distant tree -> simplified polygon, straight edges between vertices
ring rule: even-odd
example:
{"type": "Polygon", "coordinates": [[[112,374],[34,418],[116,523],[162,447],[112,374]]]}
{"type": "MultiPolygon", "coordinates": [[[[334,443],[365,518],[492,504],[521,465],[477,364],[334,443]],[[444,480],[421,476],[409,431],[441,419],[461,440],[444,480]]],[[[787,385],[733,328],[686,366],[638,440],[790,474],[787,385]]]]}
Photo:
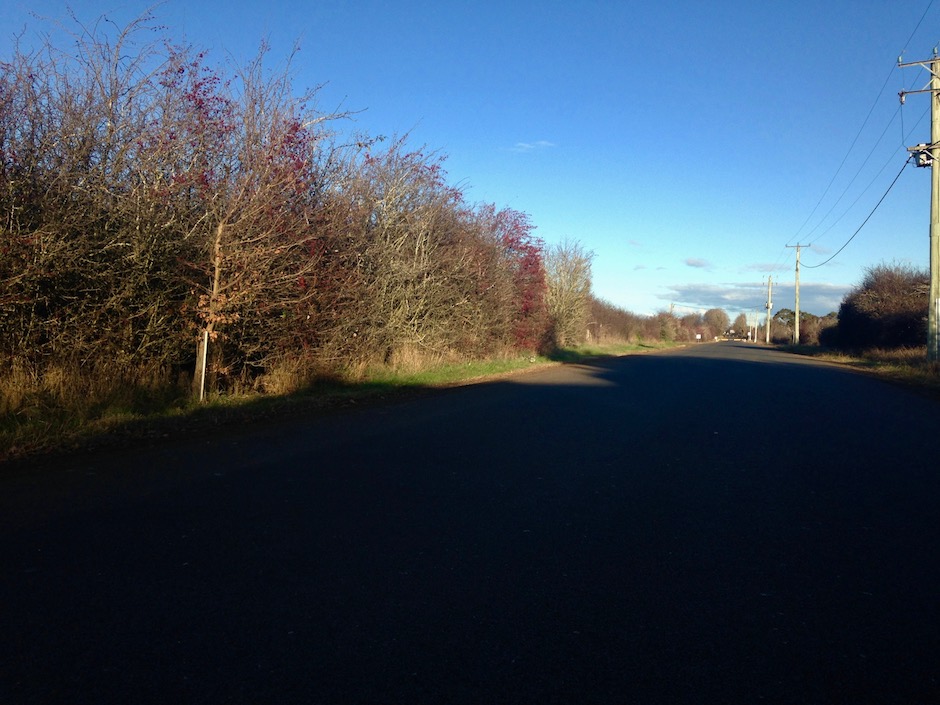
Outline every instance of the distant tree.
{"type": "Polygon", "coordinates": [[[740,313],[733,321],[730,327],[733,330],[736,337],[746,337],[749,327],[747,321],[746,314],[740,313]]]}
{"type": "Polygon", "coordinates": [[[786,308],[782,308],[773,316],[773,320],[779,323],[783,326],[790,328],[792,327],[795,320],[795,314],[793,310],[786,308]]]}
{"type": "Polygon", "coordinates": [[[771,322],[770,338],[772,343],[782,345],[792,343],[793,337],[793,332],[790,327],[773,318],[772,317],[771,322]]]}
{"type": "Polygon", "coordinates": [[[678,321],[674,314],[667,312],[659,312],[653,319],[658,326],[658,338],[665,342],[672,342],[676,341],[679,327],[678,321]]]}
{"type": "Polygon", "coordinates": [[[589,300],[589,329],[594,340],[598,342],[634,342],[647,337],[648,319],[633,313],[592,295],[589,300]]]}
{"type": "Polygon", "coordinates": [[[800,324],[799,328],[801,344],[814,344],[818,343],[818,336],[821,318],[811,313],[804,311],[800,311],[800,324]]]}
{"type": "Polygon", "coordinates": [[[702,314],[696,312],[683,315],[678,320],[677,335],[677,339],[681,340],[690,341],[700,340],[703,338],[697,336],[707,336],[707,327],[704,321],[702,314]]]}
{"type": "Polygon", "coordinates": [[[783,308],[773,315],[771,322],[771,342],[778,344],[787,344],[792,342],[793,338],[793,328],[795,320],[795,312],[787,308],[783,308]]]}
{"type": "Polygon", "coordinates": [[[714,308],[706,311],[703,315],[704,324],[708,326],[712,337],[724,335],[730,326],[730,319],[728,315],[723,309],[718,308],[714,308]]]}

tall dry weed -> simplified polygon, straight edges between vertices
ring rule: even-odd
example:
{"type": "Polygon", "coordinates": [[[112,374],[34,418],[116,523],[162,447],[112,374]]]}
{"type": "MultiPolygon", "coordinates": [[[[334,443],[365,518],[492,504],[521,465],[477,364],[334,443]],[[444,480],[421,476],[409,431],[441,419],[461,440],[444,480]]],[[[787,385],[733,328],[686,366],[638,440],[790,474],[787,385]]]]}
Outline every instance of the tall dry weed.
{"type": "Polygon", "coordinates": [[[253,390],[270,395],[286,395],[298,392],[309,387],[321,376],[318,367],[314,361],[306,358],[298,357],[283,357],[271,362],[266,371],[253,382],[253,390]]]}
{"type": "Polygon", "coordinates": [[[41,415],[49,410],[86,419],[95,415],[96,411],[113,407],[144,412],[151,411],[180,393],[180,383],[169,370],[153,366],[119,366],[100,363],[92,366],[52,364],[40,370],[16,363],[9,375],[0,378],[0,414],[41,415]]]}
{"type": "Polygon", "coordinates": [[[11,414],[20,409],[24,402],[36,388],[37,382],[33,373],[28,367],[17,360],[8,374],[0,377],[0,416],[11,414]]]}
{"type": "Polygon", "coordinates": [[[403,345],[394,349],[386,361],[386,366],[398,372],[417,373],[433,368],[450,361],[453,356],[442,353],[425,350],[413,345],[403,345]]]}

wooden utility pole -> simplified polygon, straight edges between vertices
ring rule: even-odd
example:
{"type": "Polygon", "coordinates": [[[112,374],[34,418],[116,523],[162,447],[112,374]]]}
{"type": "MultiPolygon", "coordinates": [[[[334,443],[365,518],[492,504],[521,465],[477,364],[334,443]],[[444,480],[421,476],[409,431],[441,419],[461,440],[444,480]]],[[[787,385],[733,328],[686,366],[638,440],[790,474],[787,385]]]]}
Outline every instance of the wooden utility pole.
{"type": "Polygon", "coordinates": [[[769,344],[771,339],[771,323],[772,299],[772,275],[768,275],[768,290],[766,308],[766,344],[769,344]]]}
{"type": "Polygon", "coordinates": [[[931,166],[931,188],[929,245],[930,281],[928,323],[927,358],[931,361],[940,360],[940,166],[937,161],[940,156],[940,94],[940,60],[937,48],[934,48],[932,60],[926,61],[919,61],[904,63],[898,62],[898,67],[920,66],[929,72],[930,80],[927,88],[913,91],[901,91],[900,96],[903,105],[906,93],[926,93],[930,94],[931,118],[931,144],[921,144],[908,150],[917,155],[916,166],[931,166]]]}
{"type": "Polygon", "coordinates": [[[784,246],[788,248],[796,248],[795,290],[795,316],[793,341],[796,346],[800,343],[800,295],[799,291],[800,283],[800,255],[802,247],[809,246],[798,244],[793,246],[784,246]]]}

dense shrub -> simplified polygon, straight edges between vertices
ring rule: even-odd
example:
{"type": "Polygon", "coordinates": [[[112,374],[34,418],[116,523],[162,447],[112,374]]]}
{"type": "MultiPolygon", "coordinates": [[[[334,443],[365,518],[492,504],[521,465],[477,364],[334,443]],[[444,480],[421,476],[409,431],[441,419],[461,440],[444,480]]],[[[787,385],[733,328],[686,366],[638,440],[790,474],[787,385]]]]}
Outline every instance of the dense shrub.
{"type": "Polygon", "coordinates": [[[61,51],[50,42],[0,62],[0,260],[0,358],[36,381],[51,370],[95,371],[113,378],[179,379],[180,371],[199,379],[204,371],[217,389],[245,385],[278,369],[306,379],[309,371],[391,359],[410,350],[436,357],[484,355],[509,349],[536,350],[550,335],[543,247],[525,213],[466,202],[462,192],[448,183],[442,157],[394,138],[386,148],[367,136],[341,141],[332,126],[345,115],[315,112],[316,92],[294,92],[289,64],[271,70],[265,45],[247,65],[223,70],[210,65],[206,53],[172,44],[146,15],[120,30],[107,22],[78,27],[76,51],[61,51]]]}
{"type": "Polygon", "coordinates": [[[607,301],[598,298],[592,295],[588,302],[588,315],[590,319],[588,326],[592,340],[596,342],[636,342],[642,340],[656,340],[659,336],[658,324],[652,324],[650,317],[638,315],[623,309],[607,301]]]}
{"type": "Polygon", "coordinates": [[[341,137],[335,125],[348,115],[318,113],[316,92],[295,92],[290,63],[272,68],[266,45],[244,66],[215,67],[206,52],[175,44],[147,14],[121,29],[109,21],[77,26],[65,51],[47,35],[29,51],[17,45],[0,66],[0,337],[0,413],[16,413],[38,398],[52,406],[80,402],[91,416],[109,404],[135,409],[143,400],[185,396],[189,384],[206,376],[209,391],[288,391],[321,376],[407,359],[462,359],[583,342],[586,334],[621,339],[677,337],[674,316],[640,317],[590,298],[592,254],[573,241],[546,248],[525,212],[466,201],[462,191],[448,183],[443,156],[410,146],[406,138],[341,137]]]}
{"type": "Polygon", "coordinates": [[[824,345],[824,340],[828,330],[833,329],[838,325],[837,313],[833,312],[821,317],[810,314],[801,313],[800,336],[800,343],[810,345],[824,345]]]}
{"type": "MultiPolygon", "coordinates": [[[[882,264],[868,269],[861,283],[846,295],[840,307],[835,338],[839,346],[852,349],[881,348],[887,349],[922,345],[926,339],[928,306],[929,274],[910,266],[897,264],[890,265],[882,264]]],[[[827,341],[831,335],[823,336],[827,341]]]]}

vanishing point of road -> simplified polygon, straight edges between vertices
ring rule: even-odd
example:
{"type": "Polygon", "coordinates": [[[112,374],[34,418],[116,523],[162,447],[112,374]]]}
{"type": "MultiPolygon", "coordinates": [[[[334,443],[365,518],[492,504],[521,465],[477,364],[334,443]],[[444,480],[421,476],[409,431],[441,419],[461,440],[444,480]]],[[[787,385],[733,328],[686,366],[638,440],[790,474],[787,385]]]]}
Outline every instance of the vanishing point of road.
{"type": "Polygon", "coordinates": [[[724,343],[571,365],[272,425],[0,468],[0,703],[21,703],[836,703],[940,703],[940,402],[907,390],[815,361],[745,344],[724,343]]]}

